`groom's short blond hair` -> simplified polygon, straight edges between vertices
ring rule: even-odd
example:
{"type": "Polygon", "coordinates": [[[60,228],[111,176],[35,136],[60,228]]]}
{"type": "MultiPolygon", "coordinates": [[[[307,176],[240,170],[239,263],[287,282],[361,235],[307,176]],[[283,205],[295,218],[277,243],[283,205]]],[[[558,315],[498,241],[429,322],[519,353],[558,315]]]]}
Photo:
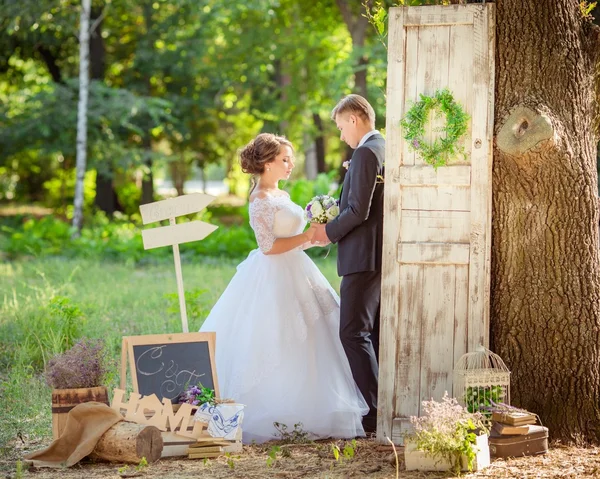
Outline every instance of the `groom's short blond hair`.
{"type": "Polygon", "coordinates": [[[331,119],[335,121],[337,115],[347,113],[351,113],[356,115],[374,127],[375,123],[375,113],[373,108],[365,98],[356,94],[350,94],[339,101],[332,111],[331,115],[331,119]]]}

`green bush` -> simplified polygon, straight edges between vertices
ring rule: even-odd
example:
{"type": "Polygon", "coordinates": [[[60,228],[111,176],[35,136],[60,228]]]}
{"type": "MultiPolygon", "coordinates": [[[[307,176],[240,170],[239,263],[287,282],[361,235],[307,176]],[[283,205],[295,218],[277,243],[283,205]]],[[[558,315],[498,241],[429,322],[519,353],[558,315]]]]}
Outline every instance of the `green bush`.
{"type": "MultiPolygon", "coordinates": [[[[0,250],[7,259],[14,259],[25,256],[42,257],[80,257],[127,262],[133,264],[141,264],[172,260],[172,248],[166,247],[144,251],[141,233],[142,227],[139,214],[124,215],[117,213],[112,221],[100,212],[92,216],[87,215],[84,227],[79,238],[72,240],[72,228],[70,223],[54,216],[46,216],[40,219],[30,216],[23,216],[3,218],[0,227],[0,250]]],[[[208,208],[197,214],[178,219],[178,222],[198,220],[217,224],[219,228],[203,240],[182,244],[180,250],[183,257],[193,259],[206,256],[239,259],[244,257],[257,246],[254,234],[250,226],[247,206],[217,205],[208,208]]],[[[303,207],[316,195],[325,194],[335,195],[333,179],[336,172],[318,174],[316,181],[297,180],[286,185],[292,200],[303,207]]],[[[311,248],[306,252],[313,257],[323,257],[329,254],[335,254],[335,245],[328,248],[311,248]]]]}

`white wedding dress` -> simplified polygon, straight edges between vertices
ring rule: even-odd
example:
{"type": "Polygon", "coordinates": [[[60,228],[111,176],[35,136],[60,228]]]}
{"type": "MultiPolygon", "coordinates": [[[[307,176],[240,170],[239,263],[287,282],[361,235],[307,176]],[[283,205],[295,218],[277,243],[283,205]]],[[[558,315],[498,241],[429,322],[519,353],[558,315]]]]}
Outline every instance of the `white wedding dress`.
{"type": "Polygon", "coordinates": [[[280,437],[273,423],[285,424],[289,433],[297,423],[313,439],[328,437],[351,438],[364,435],[361,420],[368,408],[353,379],[349,364],[339,338],[339,297],[313,262],[301,248],[281,254],[265,255],[262,251],[269,251],[277,238],[294,236],[302,232],[306,224],[302,208],[285,196],[268,196],[250,203],[250,221],[259,245],[238,267],[235,275],[199,330],[216,332],[216,367],[221,398],[230,398],[245,405],[243,424],[243,443],[262,442],[280,437]]]}

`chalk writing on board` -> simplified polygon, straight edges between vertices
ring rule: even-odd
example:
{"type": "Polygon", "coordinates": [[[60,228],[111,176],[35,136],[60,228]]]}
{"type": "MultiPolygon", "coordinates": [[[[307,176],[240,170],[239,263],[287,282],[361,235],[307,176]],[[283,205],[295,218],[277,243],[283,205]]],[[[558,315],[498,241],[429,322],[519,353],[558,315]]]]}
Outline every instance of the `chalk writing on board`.
{"type": "MultiPolygon", "coordinates": [[[[184,386],[197,384],[201,377],[205,376],[205,373],[199,374],[194,370],[183,369],[179,370],[179,366],[174,360],[168,360],[168,365],[166,370],[163,374],[164,379],[160,385],[160,391],[162,396],[172,399],[177,396],[184,386]]],[[[157,374],[162,373],[165,368],[165,363],[161,360],[163,349],[166,345],[150,348],[143,352],[137,359],[136,364],[136,368],[139,374],[146,376],[153,376],[157,374]],[[142,360],[146,366],[142,369],[141,364],[142,360]]]]}

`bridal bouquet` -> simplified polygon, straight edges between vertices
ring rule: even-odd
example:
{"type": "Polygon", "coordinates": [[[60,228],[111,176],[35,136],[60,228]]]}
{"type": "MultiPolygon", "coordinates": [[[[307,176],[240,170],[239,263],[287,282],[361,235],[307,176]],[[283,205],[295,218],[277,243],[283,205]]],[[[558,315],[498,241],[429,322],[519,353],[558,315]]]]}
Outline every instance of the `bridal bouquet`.
{"type": "Polygon", "coordinates": [[[317,223],[324,224],[334,219],[339,213],[338,201],[333,197],[326,195],[318,195],[309,202],[305,208],[305,214],[308,221],[312,223],[317,223]]]}

